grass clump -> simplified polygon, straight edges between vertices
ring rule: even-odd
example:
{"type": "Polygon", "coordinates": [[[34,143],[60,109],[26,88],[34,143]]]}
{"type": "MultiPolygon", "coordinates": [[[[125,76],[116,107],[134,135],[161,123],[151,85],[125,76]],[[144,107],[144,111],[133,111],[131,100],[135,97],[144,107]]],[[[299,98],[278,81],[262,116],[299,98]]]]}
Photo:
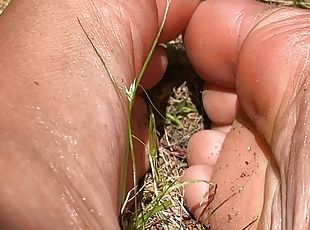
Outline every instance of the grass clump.
{"type": "Polygon", "coordinates": [[[126,94],[129,102],[129,106],[128,111],[129,115],[127,120],[128,122],[128,137],[129,151],[126,151],[125,156],[125,162],[124,164],[126,168],[124,170],[123,168],[122,179],[123,177],[121,186],[123,187],[121,194],[121,198],[122,206],[126,205],[125,200],[126,183],[125,181],[127,177],[127,173],[128,169],[127,168],[129,156],[129,153],[132,159],[133,169],[134,196],[135,210],[139,209],[138,208],[137,199],[137,188],[138,184],[136,172],[136,165],[135,152],[133,142],[134,137],[132,131],[132,126],[131,122],[133,106],[135,101],[136,94],[141,81],[157,45],[163,29],[170,6],[171,0],[166,0],[166,7],[162,22],[159,29],[146,60],[143,65],[141,70],[136,78],[127,91],[126,89],[126,94]]]}
{"type": "MultiPolygon", "coordinates": [[[[168,100],[168,105],[165,110],[166,117],[160,116],[164,121],[164,130],[161,138],[149,142],[159,144],[150,144],[150,154],[151,170],[146,176],[143,183],[143,188],[142,199],[140,205],[141,207],[135,216],[135,220],[131,220],[129,229],[206,229],[203,225],[192,219],[191,215],[184,206],[183,193],[182,189],[185,184],[194,183],[198,181],[189,181],[182,183],[178,180],[187,166],[185,159],[185,147],[191,134],[203,128],[202,117],[198,112],[194,104],[191,100],[190,93],[186,81],[182,84],[174,87],[173,91],[168,100]],[[177,117],[180,123],[176,123],[170,120],[168,116],[177,117]]],[[[150,123],[149,132],[158,135],[158,131],[155,126],[155,116],[151,112],[150,119],[150,123]]],[[[148,138],[155,137],[155,135],[152,135],[148,138]]]]}

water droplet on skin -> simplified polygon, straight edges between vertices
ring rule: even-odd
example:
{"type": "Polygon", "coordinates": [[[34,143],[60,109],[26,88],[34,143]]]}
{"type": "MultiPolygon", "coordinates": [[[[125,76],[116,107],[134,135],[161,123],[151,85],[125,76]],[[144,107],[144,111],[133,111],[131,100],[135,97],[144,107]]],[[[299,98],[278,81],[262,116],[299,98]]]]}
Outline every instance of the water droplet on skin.
{"type": "Polygon", "coordinates": [[[46,123],[45,122],[41,120],[39,120],[38,123],[42,125],[46,123]]]}
{"type": "Polygon", "coordinates": [[[64,159],[64,156],[62,155],[58,158],[63,159],[64,159]]]}
{"type": "Polygon", "coordinates": [[[90,213],[94,213],[94,209],[91,208],[89,211],[90,213]]]}
{"type": "Polygon", "coordinates": [[[250,146],[246,148],[248,149],[246,150],[251,151],[251,147],[250,146]]]}
{"type": "Polygon", "coordinates": [[[40,110],[40,107],[38,106],[35,108],[38,110],[40,110]]]}
{"type": "Polygon", "coordinates": [[[49,166],[53,171],[54,172],[56,173],[57,171],[56,167],[54,166],[52,162],[51,163],[50,161],[49,166]]]}
{"type": "Polygon", "coordinates": [[[57,140],[55,140],[55,143],[59,146],[62,144],[57,140]]]}
{"type": "Polygon", "coordinates": [[[86,201],[87,198],[86,197],[82,197],[82,200],[85,201],[86,201]]]}

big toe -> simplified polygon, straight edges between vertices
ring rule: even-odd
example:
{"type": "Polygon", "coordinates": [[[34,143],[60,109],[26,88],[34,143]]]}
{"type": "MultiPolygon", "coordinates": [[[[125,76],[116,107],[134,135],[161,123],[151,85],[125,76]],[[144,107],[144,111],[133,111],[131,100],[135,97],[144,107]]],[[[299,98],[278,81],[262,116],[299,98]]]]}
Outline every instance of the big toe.
{"type": "Polygon", "coordinates": [[[234,88],[235,84],[235,70],[238,59],[239,51],[245,38],[251,30],[272,8],[268,5],[264,5],[250,0],[243,1],[237,0],[230,1],[210,0],[201,3],[192,17],[186,31],[184,40],[188,55],[193,65],[200,76],[208,82],[229,88],[234,88]]]}
{"type": "Polygon", "coordinates": [[[294,98],[294,93],[299,86],[295,78],[305,74],[305,68],[309,53],[309,33],[307,29],[309,22],[309,12],[297,9],[281,8],[249,0],[235,0],[231,1],[210,0],[201,3],[198,7],[191,19],[185,33],[185,43],[188,55],[193,65],[202,78],[211,84],[231,89],[236,91],[241,106],[266,139],[270,141],[272,134],[273,124],[281,107],[287,106],[290,102],[283,98],[294,98]],[[294,85],[295,89],[290,89],[289,84],[294,85]],[[284,101],[285,106],[280,104],[284,101]]]}

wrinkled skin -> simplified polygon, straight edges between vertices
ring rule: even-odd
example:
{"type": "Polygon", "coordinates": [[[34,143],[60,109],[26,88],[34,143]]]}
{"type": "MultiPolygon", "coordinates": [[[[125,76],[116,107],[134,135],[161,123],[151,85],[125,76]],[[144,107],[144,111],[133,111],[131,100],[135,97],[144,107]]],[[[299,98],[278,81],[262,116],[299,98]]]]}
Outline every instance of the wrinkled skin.
{"type": "MultiPolygon", "coordinates": [[[[120,208],[120,186],[121,172],[124,167],[124,156],[127,131],[127,100],[120,100],[106,70],[91,46],[78,22],[79,20],[105,61],[106,65],[119,87],[128,87],[139,72],[158,30],[165,1],[156,1],[81,0],[77,1],[45,0],[21,0],[12,2],[0,19],[1,52],[0,61],[1,88],[0,93],[0,153],[0,183],[1,229],[118,229],[118,216],[120,208]]],[[[172,1],[171,12],[161,39],[167,41],[182,32],[199,1],[172,1]]],[[[143,82],[144,88],[150,88],[159,80],[166,68],[167,60],[162,48],[158,48],[143,82]]],[[[147,144],[147,129],[146,106],[139,95],[133,117],[134,134],[147,144]]],[[[138,176],[142,176],[147,168],[144,145],[136,143],[138,166],[138,176]]],[[[129,174],[129,187],[133,177],[129,174]]]]}
{"type": "Polygon", "coordinates": [[[203,98],[206,110],[214,124],[212,130],[196,134],[190,142],[188,152],[190,166],[183,179],[196,178],[213,182],[217,187],[214,201],[207,207],[200,205],[209,187],[202,183],[186,187],[187,202],[193,212],[204,220],[214,229],[242,229],[248,225],[253,229],[308,229],[310,210],[310,168],[308,133],[310,126],[308,119],[309,113],[309,97],[310,13],[303,10],[280,8],[261,4],[250,0],[244,1],[239,0],[229,1],[210,0],[199,5],[190,22],[185,34],[185,43],[191,60],[198,73],[208,82],[203,98]],[[220,153],[217,162],[213,159],[215,148],[220,153]],[[231,130],[225,139],[227,131],[227,126],[232,125],[231,130]]]}

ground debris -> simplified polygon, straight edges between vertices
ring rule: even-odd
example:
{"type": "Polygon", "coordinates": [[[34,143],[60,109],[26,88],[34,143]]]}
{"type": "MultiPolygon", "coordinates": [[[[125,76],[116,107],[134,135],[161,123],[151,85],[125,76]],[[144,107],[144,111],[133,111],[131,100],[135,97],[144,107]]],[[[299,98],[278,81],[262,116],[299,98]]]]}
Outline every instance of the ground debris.
{"type": "MultiPolygon", "coordinates": [[[[186,149],[189,138],[196,132],[204,128],[204,117],[202,114],[202,104],[200,98],[201,89],[197,85],[202,85],[200,80],[190,66],[184,53],[184,48],[179,40],[168,45],[168,55],[172,61],[170,64],[166,75],[162,82],[165,86],[161,85],[150,92],[151,97],[155,104],[159,109],[162,115],[157,117],[157,125],[161,126],[158,152],[159,178],[154,189],[154,179],[151,173],[147,174],[144,181],[144,188],[141,206],[145,207],[169,184],[177,184],[181,175],[187,167],[186,158],[186,149]]],[[[172,204],[169,208],[158,213],[149,219],[144,229],[148,230],[185,229],[201,230],[206,228],[191,216],[190,212],[185,208],[184,204],[182,188],[177,188],[166,194],[163,199],[163,202],[167,200],[172,204]]]]}
{"type": "Polygon", "coordinates": [[[290,6],[297,7],[301,8],[310,9],[310,0],[259,0],[262,2],[278,5],[285,6],[290,6]]]}

